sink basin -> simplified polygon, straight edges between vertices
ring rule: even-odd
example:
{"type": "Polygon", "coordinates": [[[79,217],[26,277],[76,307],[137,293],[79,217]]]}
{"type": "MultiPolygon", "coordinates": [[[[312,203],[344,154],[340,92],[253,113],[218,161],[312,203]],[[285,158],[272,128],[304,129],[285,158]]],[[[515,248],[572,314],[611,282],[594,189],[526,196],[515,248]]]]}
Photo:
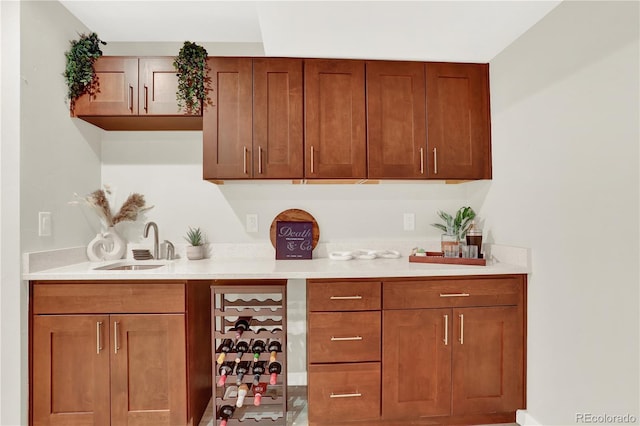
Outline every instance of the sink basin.
{"type": "Polygon", "coordinates": [[[141,264],[118,263],[99,267],[93,269],[95,270],[100,270],[121,271],[134,271],[154,269],[159,268],[166,265],[164,264],[141,264]]]}

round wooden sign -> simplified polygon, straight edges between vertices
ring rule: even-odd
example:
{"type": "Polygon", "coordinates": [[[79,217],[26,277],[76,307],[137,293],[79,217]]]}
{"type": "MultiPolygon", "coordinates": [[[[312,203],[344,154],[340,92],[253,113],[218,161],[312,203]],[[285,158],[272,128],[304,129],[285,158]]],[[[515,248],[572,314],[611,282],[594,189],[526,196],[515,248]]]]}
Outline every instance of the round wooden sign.
{"type": "Polygon", "coordinates": [[[274,249],[276,246],[276,223],[279,221],[295,221],[312,222],[312,248],[315,248],[319,239],[319,227],[314,217],[309,213],[300,209],[288,209],[278,214],[273,220],[270,227],[270,239],[274,249]]]}

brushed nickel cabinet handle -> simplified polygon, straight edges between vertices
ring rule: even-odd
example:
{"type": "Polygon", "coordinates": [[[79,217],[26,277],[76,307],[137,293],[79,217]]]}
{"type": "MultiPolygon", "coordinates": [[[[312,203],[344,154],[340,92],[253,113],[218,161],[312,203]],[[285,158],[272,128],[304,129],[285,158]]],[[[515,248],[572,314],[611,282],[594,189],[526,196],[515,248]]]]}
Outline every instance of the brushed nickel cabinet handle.
{"type": "Polygon", "coordinates": [[[247,156],[248,150],[246,146],[244,146],[243,149],[243,173],[246,174],[247,174],[247,156]]]}
{"type": "Polygon", "coordinates": [[[145,84],[144,89],[144,98],[143,103],[145,112],[148,112],[148,88],[145,84]]]}
{"type": "Polygon", "coordinates": [[[114,321],[114,353],[117,354],[119,349],[120,349],[119,345],[118,332],[118,322],[116,321],[114,321]]]}
{"type": "Polygon", "coordinates": [[[260,145],[258,148],[258,173],[261,174],[262,174],[262,148],[260,145]]]}
{"type": "Polygon", "coordinates": [[[315,173],[314,172],[314,148],[312,145],[310,148],[310,164],[311,174],[315,173]]]}
{"type": "Polygon", "coordinates": [[[100,321],[96,322],[96,354],[100,354],[102,347],[101,343],[102,341],[101,333],[102,323],[103,322],[100,321]]]}
{"type": "Polygon", "coordinates": [[[434,161],[434,174],[438,174],[438,170],[437,155],[437,148],[435,148],[433,149],[434,161]]]}
{"type": "Polygon", "coordinates": [[[356,296],[332,296],[331,295],[330,300],[358,300],[362,299],[362,296],[358,295],[354,295],[356,296]]]}
{"type": "Polygon", "coordinates": [[[330,398],[347,398],[356,397],[360,397],[363,395],[360,393],[352,393],[338,394],[334,394],[333,391],[330,395],[330,398]]]}
{"type": "Polygon", "coordinates": [[[332,336],[330,340],[333,341],[359,341],[363,340],[363,337],[362,336],[342,337],[336,337],[332,336]]]}
{"type": "Polygon", "coordinates": [[[448,344],[448,315],[444,315],[444,345],[447,346],[448,344]]]}
{"type": "Polygon", "coordinates": [[[422,147],[421,147],[419,151],[420,151],[420,174],[424,174],[424,151],[422,147]]]}
{"type": "Polygon", "coordinates": [[[468,293],[440,293],[440,295],[439,296],[443,298],[448,297],[468,297],[471,295],[468,293]]]}
{"type": "Polygon", "coordinates": [[[463,314],[459,314],[460,324],[460,336],[459,341],[461,345],[464,344],[464,316],[463,314]]]}
{"type": "Polygon", "coordinates": [[[129,94],[128,99],[129,109],[132,113],[133,111],[133,88],[131,84],[129,84],[129,94]]]}

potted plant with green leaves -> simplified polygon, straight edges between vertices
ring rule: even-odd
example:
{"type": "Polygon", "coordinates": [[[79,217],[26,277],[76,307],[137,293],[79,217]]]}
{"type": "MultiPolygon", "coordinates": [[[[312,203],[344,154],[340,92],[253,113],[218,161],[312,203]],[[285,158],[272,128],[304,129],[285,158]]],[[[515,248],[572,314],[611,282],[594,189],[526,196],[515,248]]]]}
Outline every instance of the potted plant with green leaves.
{"type": "Polygon", "coordinates": [[[446,252],[445,247],[454,245],[458,246],[460,241],[465,239],[466,234],[472,224],[476,214],[472,208],[467,206],[468,207],[462,207],[456,212],[455,216],[443,211],[438,211],[438,216],[442,219],[444,223],[434,223],[431,225],[444,232],[441,238],[441,247],[443,252],[446,252]]]}
{"type": "Polygon", "coordinates": [[[179,109],[188,114],[201,114],[203,104],[206,99],[208,85],[206,61],[208,55],[205,48],[189,41],[185,41],[183,46],[174,60],[173,65],[176,70],[178,79],[178,88],[176,93],[176,97],[179,109]]]}
{"type": "Polygon", "coordinates": [[[184,238],[189,244],[186,249],[186,255],[189,260],[198,260],[204,258],[204,237],[200,228],[195,228],[189,227],[189,230],[184,238]]]}
{"type": "Polygon", "coordinates": [[[101,40],[95,32],[88,34],[80,34],[79,39],[70,41],[70,49],[65,53],[66,61],[66,65],[64,75],[67,85],[67,98],[69,101],[72,112],[76,101],[81,95],[87,94],[92,95],[96,93],[98,89],[98,83],[94,67],[95,62],[102,54],[100,46],[108,44],[101,40]]]}

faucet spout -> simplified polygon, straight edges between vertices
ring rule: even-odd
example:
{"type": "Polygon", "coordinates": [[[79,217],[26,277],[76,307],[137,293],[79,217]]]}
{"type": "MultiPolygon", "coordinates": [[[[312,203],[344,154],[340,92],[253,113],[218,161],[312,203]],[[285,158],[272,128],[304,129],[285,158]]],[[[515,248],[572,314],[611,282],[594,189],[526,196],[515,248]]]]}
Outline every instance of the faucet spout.
{"type": "Polygon", "coordinates": [[[153,228],[154,232],[154,237],[153,258],[158,260],[159,256],[158,228],[156,223],[151,221],[151,222],[146,223],[146,224],[144,228],[143,235],[146,239],[148,236],[150,227],[151,228],[153,228]]]}

